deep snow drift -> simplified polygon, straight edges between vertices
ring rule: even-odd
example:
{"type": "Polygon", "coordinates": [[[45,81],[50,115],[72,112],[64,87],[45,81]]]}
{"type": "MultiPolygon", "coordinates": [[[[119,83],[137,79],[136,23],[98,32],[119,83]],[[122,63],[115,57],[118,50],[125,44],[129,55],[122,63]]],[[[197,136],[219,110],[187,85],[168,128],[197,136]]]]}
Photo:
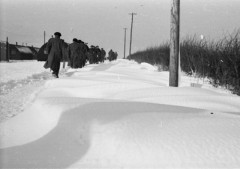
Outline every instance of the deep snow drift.
{"type": "Polygon", "coordinates": [[[6,168],[129,168],[240,168],[240,97],[236,96],[205,86],[198,88],[189,87],[192,79],[186,76],[182,77],[182,86],[178,88],[168,87],[168,72],[157,72],[155,67],[147,64],[138,64],[134,62],[125,60],[118,60],[113,62],[97,65],[89,65],[85,68],[76,70],[70,69],[58,79],[48,79],[44,84],[35,94],[31,104],[20,114],[0,124],[1,133],[0,166],[6,168]]]}

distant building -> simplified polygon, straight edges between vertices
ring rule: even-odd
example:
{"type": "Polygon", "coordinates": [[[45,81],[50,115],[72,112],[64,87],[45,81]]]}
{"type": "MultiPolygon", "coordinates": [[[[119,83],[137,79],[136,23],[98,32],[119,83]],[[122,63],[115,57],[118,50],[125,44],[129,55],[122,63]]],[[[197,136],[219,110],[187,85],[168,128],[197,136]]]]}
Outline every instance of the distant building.
{"type": "Polygon", "coordinates": [[[2,42],[0,42],[0,61],[6,61],[7,60],[6,53],[6,43],[2,42]]]}
{"type": "Polygon", "coordinates": [[[38,48],[31,46],[23,46],[15,44],[9,44],[8,51],[7,50],[6,43],[2,42],[0,44],[1,48],[0,61],[6,61],[7,59],[7,54],[8,52],[8,56],[9,60],[35,60],[37,59],[37,55],[39,48],[38,48]]]}
{"type": "Polygon", "coordinates": [[[46,47],[47,43],[45,43],[45,44],[41,46],[37,54],[37,60],[40,61],[46,61],[48,57],[48,55],[43,53],[45,52],[44,51],[46,47]]]}

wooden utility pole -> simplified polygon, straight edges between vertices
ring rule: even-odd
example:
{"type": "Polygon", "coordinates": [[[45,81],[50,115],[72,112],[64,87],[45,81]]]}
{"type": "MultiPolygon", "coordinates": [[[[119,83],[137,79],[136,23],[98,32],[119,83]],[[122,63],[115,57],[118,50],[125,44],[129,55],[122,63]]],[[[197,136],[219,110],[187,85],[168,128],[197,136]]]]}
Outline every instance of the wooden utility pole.
{"type": "Polygon", "coordinates": [[[8,36],[6,39],[6,61],[9,62],[9,47],[8,36]]]}
{"type": "Polygon", "coordinates": [[[132,40],[132,36],[133,22],[133,16],[137,14],[135,13],[130,13],[131,17],[132,15],[131,22],[131,28],[130,37],[130,41],[129,54],[129,58],[131,56],[131,52],[132,40]]]}
{"type": "Polygon", "coordinates": [[[179,78],[180,60],[180,0],[172,0],[171,11],[171,19],[170,38],[170,56],[169,73],[170,71],[169,80],[169,86],[178,87],[179,85],[179,78]]]}
{"type": "Polygon", "coordinates": [[[127,28],[124,28],[124,58],[125,60],[126,48],[126,32],[127,28]]]}
{"type": "Polygon", "coordinates": [[[44,45],[46,41],[45,42],[46,32],[44,30],[44,45]]]}

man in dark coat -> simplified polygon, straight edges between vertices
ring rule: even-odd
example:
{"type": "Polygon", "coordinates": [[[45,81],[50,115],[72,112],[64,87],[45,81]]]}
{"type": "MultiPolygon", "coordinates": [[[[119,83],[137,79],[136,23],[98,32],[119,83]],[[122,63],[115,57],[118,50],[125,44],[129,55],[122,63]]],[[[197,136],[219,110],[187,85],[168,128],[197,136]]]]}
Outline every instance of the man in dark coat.
{"type": "Polygon", "coordinates": [[[101,50],[101,55],[100,62],[104,62],[106,54],[106,52],[102,47],[101,50]]]}
{"type": "Polygon", "coordinates": [[[98,63],[100,62],[101,58],[101,49],[100,51],[99,46],[96,46],[95,50],[96,54],[96,59],[95,63],[99,64],[98,63]]]}
{"type": "Polygon", "coordinates": [[[91,45],[90,50],[89,48],[88,56],[89,64],[93,64],[95,59],[94,60],[95,54],[95,46],[91,45]]]}
{"type": "Polygon", "coordinates": [[[73,40],[73,43],[68,46],[68,54],[70,62],[69,66],[73,68],[81,68],[82,66],[82,64],[84,56],[84,45],[80,43],[79,42],[75,37],[73,40]]]}
{"type": "Polygon", "coordinates": [[[49,40],[46,47],[45,52],[47,55],[48,53],[48,58],[44,66],[46,69],[49,68],[54,72],[52,73],[54,77],[58,78],[59,71],[60,67],[60,63],[64,53],[64,46],[63,41],[61,38],[60,40],[61,34],[62,33],[56,32],[54,33],[55,37],[50,39],[49,40]]]}
{"type": "Polygon", "coordinates": [[[84,59],[85,59],[83,63],[83,67],[84,67],[87,61],[88,57],[89,48],[87,44],[88,43],[84,43],[84,51],[85,51],[84,55],[84,59]]]}
{"type": "Polygon", "coordinates": [[[114,53],[112,49],[108,52],[108,60],[111,61],[112,61],[114,56],[113,57],[114,53]]]}
{"type": "Polygon", "coordinates": [[[68,66],[70,66],[72,68],[76,67],[77,58],[78,60],[79,58],[79,54],[80,48],[77,42],[78,40],[75,38],[74,38],[72,43],[70,44],[69,45],[67,49],[68,57],[68,66]]]}
{"type": "Polygon", "coordinates": [[[87,53],[89,49],[88,50],[88,46],[81,40],[78,40],[78,42],[81,46],[81,67],[84,67],[87,59],[87,53]]]}

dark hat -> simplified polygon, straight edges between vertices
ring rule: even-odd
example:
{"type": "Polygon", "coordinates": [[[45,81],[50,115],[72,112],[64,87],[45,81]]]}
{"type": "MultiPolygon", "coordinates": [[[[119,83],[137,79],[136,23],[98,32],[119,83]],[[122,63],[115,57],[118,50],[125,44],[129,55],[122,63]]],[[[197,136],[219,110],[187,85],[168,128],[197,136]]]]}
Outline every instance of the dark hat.
{"type": "Polygon", "coordinates": [[[83,43],[83,41],[82,40],[78,40],[78,43],[83,43]]]}
{"type": "Polygon", "coordinates": [[[61,36],[61,33],[59,32],[55,32],[54,35],[61,36]]]}

